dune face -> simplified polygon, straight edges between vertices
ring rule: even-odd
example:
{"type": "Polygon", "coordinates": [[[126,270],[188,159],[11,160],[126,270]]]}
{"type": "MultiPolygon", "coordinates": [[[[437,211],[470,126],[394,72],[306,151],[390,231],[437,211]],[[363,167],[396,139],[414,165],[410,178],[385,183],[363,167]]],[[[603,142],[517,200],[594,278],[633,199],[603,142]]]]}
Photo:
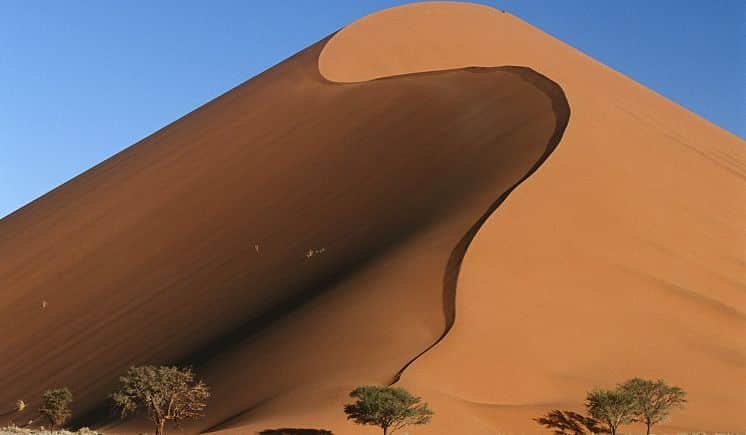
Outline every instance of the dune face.
{"type": "Polygon", "coordinates": [[[537,431],[530,419],[552,407],[582,408],[583,393],[594,386],[609,387],[631,376],[662,377],[689,390],[690,402],[686,410],[675,414],[659,431],[742,431],[746,427],[744,391],[746,334],[744,285],[745,157],[744,142],[508,14],[477,5],[438,3],[393,8],[364,18],[343,29],[326,46],[319,63],[323,76],[341,83],[381,77],[470,66],[521,65],[543,73],[563,88],[572,107],[572,117],[557,152],[487,220],[466,253],[456,289],[456,323],[445,339],[403,373],[402,384],[431,398],[435,408],[451,410],[462,418],[433,422],[444,433],[470,427],[502,432],[537,431]]]}
{"type": "Polygon", "coordinates": [[[531,419],[555,407],[581,410],[584,393],[595,386],[609,387],[631,376],[661,377],[688,390],[691,403],[658,431],[739,431],[744,429],[744,245],[744,142],[506,13],[472,4],[437,2],[395,7],[363,18],[216,99],[0,221],[0,329],[10,332],[0,344],[0,379],[11,379],[0,392],[0,407],[24,398],[33,409],[42,390],[67,384],[75,395],[76,422],[122,434],[147,430],[145,420],[113,421],[106,400],[120,374],[131,364],[187,363],[194,365],[214,391],[205,419],[185,425],[183,432],[251,433],[280,427],[323,428],[342,434],[376,432],[347,423],[341,410],[349,391],[358,384],[395,382],[425,397],[437,414],[428,427],[408,429],[410,434],[482,434],[542,432],[531,419]]]}
{"type": "MultiPolygon", "coordinates": [[[[0,404],[23,398],[31,403],[46,388],[68,385],[74,393],[78,423],[98,425],[108,421],[106,395],[114,389],[117,378],[131,364],[187,363],[196,365],[214,391],[207,417],[187,429],[196,433],[225,422],[303,385],[346,390],[360,382],[391,382],[410,361],[439,338],[453,315],[453,269],[479,224],[515,186],[536,169],[558,143],[569,118],[569,106],[559,86],[532,70],[518,67],[477,68],[412,74],[353,84],[330,83],[319,74],[318,57],[327,41],[321,41],[133,146],[0,221],[1,328],[10,335],[1,345],[0,378],[13,380],[0,393],[0,404]]],[[[142,422],[133,421],[110,431],[141,431],[142,422]]]]}

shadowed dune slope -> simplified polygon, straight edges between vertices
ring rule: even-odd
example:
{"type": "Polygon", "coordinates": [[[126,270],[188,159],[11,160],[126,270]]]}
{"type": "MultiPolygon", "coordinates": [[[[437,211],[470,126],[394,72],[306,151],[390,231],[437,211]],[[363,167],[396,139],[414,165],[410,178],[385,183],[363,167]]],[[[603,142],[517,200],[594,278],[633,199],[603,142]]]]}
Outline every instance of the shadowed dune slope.
{"type": "Polygon", "coordinates": [[[657,431],[743,431],[746,427],[746,316],[745,254],[746,190],[746,143],[511,15],[484,6],[449,3],[426,3],[391,9],[368,16],[343,29],[326,46],[320,60],[320,72],[331,81],[352,82],[401,74],[474,66],[517,65],[529,67],[551,78],[565,90],[573,114],[559,148],[530,180],[522,185],[480,229],[464,258],[456,290],[455,324],[445,339],[406,370],[400,383],[430,398],[443,415],[460,414],[461,418],[436,418],[424,433],[481,433],[538,431],[531,418],[555,406],[581,409],[584,392],[595,386],[609,387],[631,376],[661,377],[690,391],[690,404],[657,431]]]}
{"type": "Polygon", "coordinates": [[[34,409],[41,392],[48,387],[69,386],[75,395],[76,423],[101,426],[115,433],[140,431],[145,423],[137,419],[120,425],[110,420],[105,396],[113,390],[118,375],[131,364],[193,363],[213,389],[213,398],[205,418],[183,430],[191,433],[251,421],[264,427],[319,427],[328,421],[312,422],[343,400],[347,391],[359,382],[391,382],[402,367],[440,338],[453,316],[453,272],[478,226],[515,186],[536,170],[558,143],[570,116],[563,91],[547,78],[525,67],[472,68],[404,75],[352,84],[330,83],[319,74],[318,61],[325,39],[220,97],[42,197],[0,221],[0,329],[5,332],[0,347],[0,379],[9,380],[0,391],[0,403],[9,405],[21,397],[34,409]],[[280,421],[280,413],[265,418],[267,406],[295,396],[317,398],[318,412],[305,409],[280,421]]]}

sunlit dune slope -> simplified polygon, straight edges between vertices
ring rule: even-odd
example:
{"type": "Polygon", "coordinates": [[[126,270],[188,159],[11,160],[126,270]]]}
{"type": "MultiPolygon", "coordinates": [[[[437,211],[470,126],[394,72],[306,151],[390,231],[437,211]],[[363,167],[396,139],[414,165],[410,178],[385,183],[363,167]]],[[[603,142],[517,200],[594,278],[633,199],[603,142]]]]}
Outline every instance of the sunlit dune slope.
{"type": "MultiPolygon", "coordinates": [[[[595,386],[609,387],[631,376],[662,377],[689,390],[690,404],[659,431],[743,431],[746,427],[746,356],[745,287],[746,147],[741,140],[509,14],[481,6],[449,3],[432,3],[390,9],[359,20],[338,33],[325,48],[320,60],[320,70],[330,81],[351,82],[410,73],[472,66],[525,65],[551,78],[563,88],[572,108],[572,116],[557,152],[486,221],[466,253],[457,286],[454,327],[441,343],[406,370],[401,384],[435,397],[445,415],[452,409],[471,410],[462,419],[495,432],[524,432],[538,429],[529,418],[554,406],[581,409],[584,392],[595,386]]],[[[432,428],[447,433],[464,429],[459,418],[434,419],[432,428]]]]}
{"type": "Polygon", "coordinates": [[[318,61],[325,39],[247,82],[42,197],[0,221],[0,328],[6,332],[0,346],[0,379],[9,380],[0,391],[0,403],[9,405],[21,397],[34,409],[43,389],[65,385],[74,392],[76,424],[102,425],[112,433],[141,431],[143,421],[113,424],[106,396],[116,385],[117,376],[132,364],[192,363],[210,385],[214,394],[205,418],[183,430],[195,432],[257,418],[264,404],[276,403],[297,390],[327,392],[318,412],[299,411],[293,418],[305,415],[308,424],[345,398],[344,392],[360,382],[390,383],[407,363],[438,340],[453,316],[454,278],[465,247],[482,222],[515,186],[536,170],[559,142],[571,114],[562,90],[547,78],[525,67],[475,68],[413,74],[351,84],[332,83],[319,74],[318,61]]]}

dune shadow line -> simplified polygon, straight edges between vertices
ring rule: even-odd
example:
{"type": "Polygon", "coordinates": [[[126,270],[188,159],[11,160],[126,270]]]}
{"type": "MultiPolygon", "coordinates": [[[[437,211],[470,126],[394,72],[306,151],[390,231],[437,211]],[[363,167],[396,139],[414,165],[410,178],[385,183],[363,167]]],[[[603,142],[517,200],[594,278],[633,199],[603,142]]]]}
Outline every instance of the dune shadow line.
{"type": "MultiPolygon", "coordinates": [[[[517,66],[500,66],[496,67],[472,67],[443,71],[436,71],[406,74],[406,76],[433,75],[451,71],[464,70],[473,73],[487,73],[498,71],[515,74],[540,90],[550,98],[555,116],[555,127],[542,155],[524,175],[506,191],[499,196],[461,238],[450,254],[445,269],[442,282],[442,301],[445,324],[443,331],[433,343],[417,354],[395,373],[389,384],[395,384],[407,368],[420,357],[441,342],[452,328],[456,317],[455,302],[457,281],[463,258],[472,240],[489,216],[497,209],[513,190],[535,172],[556,148],[569,121],[570,109],[564,93],[560,86],[546,77],[529,68],[517,66]]],[[[295,311],[324,292],[318,290],[310,292],[300,292],[294,297],[281,302],[257,317],[248,320],[241,326],[180,358],[176,361],[162,361],[153,363],[179,363],[199,367],[205,365],[218,354],[227,349],[235,348],[245,340],[295,311]]],[[[331,287],[375,257],[374,253],[370,253],[364,258],[350,258],[339,270],[317,278],[309,287],[316,289],[325,289],[331,287]]],[[[103,400],[97,406],[74,420],[72,427],[95,426],[116,421],[109,401],[103,400]]],[[[337,87],[355,86],[360,84],[346,84],[324,81],[325,85],[337,87]]],[[[396,241],[397,237],[378,247],[377,251],[383,251],[396,241]]],[[[207,430],[214,430],[236,415],[210,426],[207,430]]],[[[395,80],[398,76],[375,79],[378,80],[395,80]]]]}
{"type": "MultiPolygon", "coordinates": [[[[500,70],[514,73],[543,92],[550,98],[556,121],[554,130],[547,144],[544,152],[532,167],[513,185],[495,200],[474,224],[468,230],[451,252],[443,277],[443,312],[445,319],[445,327],[443,332],[434,342],[411,359],[396,373],[390,383],[392,385],[398,382],[405,370],[421,357],[440,343],[447,335],[453,327],[456,317],[456,294],[458,278],[463,260],[467,250],[476,235],[486,221],[518,186],[535,173],[538,169],[548,158],[559,144],[569,121],[571,110],[564,91],[556,82],[528,67],[512,66],[503,66],[500,70]]],[[[464,69],[477,73],[492,71],[495,67],[469,67],[464,69]]]]}

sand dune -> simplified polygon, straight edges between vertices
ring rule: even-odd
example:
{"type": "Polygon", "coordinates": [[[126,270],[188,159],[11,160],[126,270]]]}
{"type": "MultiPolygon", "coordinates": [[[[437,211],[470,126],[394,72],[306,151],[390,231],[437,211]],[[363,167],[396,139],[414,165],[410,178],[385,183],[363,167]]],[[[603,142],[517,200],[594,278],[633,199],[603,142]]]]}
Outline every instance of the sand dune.
{"type": "Polygon", "coordinates": [[[15,379],[2,393],[3,402],[36,395],[49,385],[69,385],[76,393],[76,410],[87,424],[106,414],[105,395],[113,389],[117,374],[133,363],[179,361],[198,365],[215,392],[210,414],[195,430],[215,425],[299,385],[340,376],[346,386],[364,380],[391,381],[402,367],[443,333],[443,274],[460,239],[554,148],[568,120],[568,107],[560,88],[531,70],[518,68],[471,69],[404,76],[352,85],[333,84],[323,79],[316,66],[324,40],[171,125],[3,220],[2,256],[12,260],[3,264],[3,329],[24,323],[5,344],[0,372],[15,379]]]}
{"type": "MultiPolygon", "coordinates": [[[[458,399],[497,406],[581,406],[578,400],[591,385],[607,386],[634,375],[664,378],[687,387],[691,395],[690,406],[663,431],[746,429],[744,391],[744,325],[744,232],[746,193],[744,182],[744,142],[510,15],[480,6],[440,4],[411,6],[384,11],[353,23],[329,42],[319,62],[322,73],[331,80],[350,82],[427,70],[505,64],[529,66],[554,80],[563,88],[574,112],[557,153],[485,223],[467,252],[458,282],[455,326],[442,343],[418,361],[404,374],[404,385],[431,387],[458,399]],[[351,63],[343,60],[354,52],[367,54],[351,63]],[[455,371],[454,355],[462,356],[455,371]]],[[[528,431],[535,429],[522,413],[497,411],[479,420],[499,431],[528,431]]]]}
{"type": "Polygon", "coordinates": [[[144,421],[112,422],[105,397],[130,363],[193,363],[214,390],[207,418],[184,428],[185,432],[251,433],[273,427],[324,427],[339,433],[376,433],[346,422],[340,408],[356,384],[397,382],[428,398],[437,413],[431,425],[410,434],[539,432],[531,418],[555,406],[579,408],[584,391],[634,376],[664,377],[690,391],[690,406],[662,431],[736,431],[744,429],[744,245],[744,142],[508,14],[478,5],[437,2],[394,8],[365,17],[236,88],[3,219],[0,224],[0,325],[7,339],[0,343],[0,379],[12,379],[0,392],[0,405],[22,398],[30,402],[49,386],[68,385],[76,395],[77,424],[96,424],[116,433],[142,430],[144,421]]]}

